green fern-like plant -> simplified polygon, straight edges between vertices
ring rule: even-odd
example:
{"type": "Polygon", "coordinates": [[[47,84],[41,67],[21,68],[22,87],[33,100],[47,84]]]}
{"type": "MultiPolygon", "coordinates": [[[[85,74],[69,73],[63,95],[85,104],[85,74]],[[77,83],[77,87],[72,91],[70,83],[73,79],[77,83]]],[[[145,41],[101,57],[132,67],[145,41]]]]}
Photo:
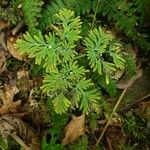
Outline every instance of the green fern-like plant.
{"type": "MultiPolygon", "coordinates": [[[[141,2],[140,0],[127,1],[117,0],[82,0],[83,1],[77,0],[53,0],[52,2],[45,6],[42,12],[42,16],[39,21],[40,23],[39,28],[43,31],[51,26],[56,20],[54,15],[59,12],[60,9],[66,8],[75,11],[76,16],[77,15],[82,15],[84,20],[84,18],[90,14],[90,16],[93,16],[93,26],[97,16],[105,16],[108,20],[109,23],[112,24],[117,27],[120,31],[125,33],[128,37],[136,42],[141,48],[145,49],[149,49],[150,45],[149,41],[148,43],[148,38],[143,37],[143,35],[141,31],[141,28],[144,22],[147,7],[149,4],[148,0],[145,0],[141,2]]],[[[88,28],[86,31],[87,32],[88,28]]]]}
{"type": "Polygon", "coordinates": [[[85,43],[87,52],[87,56],[90,62],[89,62],[91,67],[93,68],[93,71],[97,71],[100,75],[105,74],[106,76],[106,83],[109,83],[109,75],[111,75],[117,68],[120,69],[124,69],[124,64],[125,60],[121,57],[120,48],[121,50],[121,45],[118,43],[113,41],[113,39],[110,35],[103,32],[101,28],[92,30],[89,32],[89,36],[85,38],[85,43]]]}
{"type": "Polygon", "coordinates": [[[88,137],[85,135],[83,136],[79,139],[73,144],[69,145],[68,148],[70,150],[88,150],[88,145],[89,141],[88,143],[88,137]]]}
{"type": "Polygon", "coordinates": [[[144,19],[145,19],[146,11],[147,6],[149,5],[149,1],[147,0],[142,1],[142,2],[139,0],[128,1],[116,0],[101,0],[98,6],[97,5],[97,0],[93,0],[92,7],[93,11],[95,11],[95,8],[98,7],[96,14],[97,13],[107,17],[109,22],[112,24],[112,22],[114,23],[116,27],[122,31],[129,37],[133,40],[141,47],[145,49],[149,49],[150,43],[149,43],[147,38],[143,37],[143,36],[141,33],[140,27],[142,27],[144,19]]]}
{"type": "Polygon", "coordinates": [[[22,13],[23,11],[25,23],[28,25],[28,29],[29,31],[32,35],[38,32],[37,29],[38,23],[37,19],[40,17],[40,13],[42,8],[43,2],[42,0],[23,0],[22,2],[21,0],[22,13]]]}
{"type": "Polygon", "coordinates": [[[52,137],[52,138],[48,143],[46,137],[43,137],[41,145],[42,145],[41,148],[41,150],[51,150],[49,149],[56,150],[64,150],[64,147],[62,145],[58,144],[56,140],[58,139],[56,137],[52,137]]]}
{"type": "Polygon", "coordinates": [[[147,12],[147,7],[149,6],[150,2],[148,0],[144,0],[141,2],[140,0],[136,0],[135,2],[136,8],[137,6],[137,11],[138,11],[140,15],[139,19],[140,23],[139,21],[140,25],[141,26],[144,22],[144,20],[146,16],[147,12]]]}
{"type": "Polygon", "coordinates": [[[20,20],[26,24],[28,28],[28,32],[32,35],[34,35],[38,33],[38,31],[39,27],[38,29],[39,24],[38,20],[41,16],[41,13],[42,7],[44,3],[42,0],[11,0],[10,4],[11,4],[13,11],[18,15],[16,16],[20,16],[18,17],[22,19],[20,20]]]}
{"type": "MultiPolygon", "coordinates": [[[[97,1],[99,0],[81,0],[83,1],[77,0],[54,0],[53,2],[48,5],[46,9],[43,10],[42,17],[40,21],[41,23],[41,27],[44,28],[49,26],[56,21],[55,20],[54,14],[58,12],[59,12],[60,9],[67,8],[73,10],[78,15],[84,15],[92,12],[100,13],[103,15],[108,16],[108,20],[113,20],[115,21],[117,26],[119,26],[121,30],[124,30],[126,34],[133,37],[134,36],[138,33],[136,29],[138,21],[138,17],[136,14],[138,11],[139,6],[141,9],[141,11],[145,9],[139,5],[136,7],[134,7],[134,3],[130,2],[128,3],[124,1],[120,0],[121,1],[115,0],[103,0],[99,2],[97,1]]],[[[137,4],[139,4],[138,1],[137,4]]]]}
{"type": "Polygon", "coordinates": [[[75,60],[78,55],[75,51],[75,46],[76,48],[75,42],[80,39],[81,25],[80,18],[74,16],[74,12],[66,9],[64,9],[55,15],[57,22],[52,28],[54,28],[53,32],[50,33],[44,37],[43,37],[41,33],[31,36],[28,32],[24,36],[24,40],[18,40],[16,46],[18,47],[21,54],[28,54],[30,58],[35,58],[35,63],[43,66],[46,70],[47,74],[42,82],[44,83],[42,87],[43,91],[51,95],[52,95],[53,102],[55,109],[57,113],[62,113],[66,112],[71,105],[78,108],[83,110],[86,114],[91,108],[96,107],[97,99],[99,99],[99,95],[96,89],[94,89],[94,85],[91,80],[87,80],[85,77],[85,73],[88,72],[84,68],[79,66],[75,60]]]}
{"type": "Polygon", "coordinates": [[[64,8],[74,11],[76,15],[79,15],[84,14],[82,15],[89,13],[91,10],[91,1],[89,0],[81,0],[83,1],[77,0],[53,0],[50,4],[45,7],[47,8],[44,8],[42,12],[42,16],[40,20],[40,27],[42,30],[46,28],[51,26],[51,24],[55,23],[56,20],[55,15],[55,14],[59,12],[59,10],[64,8]]]}
{"type": "MultiPolygon", "coordinates": [[[[138,33],[136,29],[137,28],[138,16],[136,16],[137,9],[138,8],[134,7],[134,3],[130,2],[129,3],[125,1],[119,0],[102,0],[99,5],[97,10],[99,11],[96,13],[100,13],[104,16],[107,16],[108,20],[110,21],[114,20],[117,27],[118,27],[125,32],[128,36],[132,37],[137,35],[138,33]]],[[[92,5],[93,11],[94,11],[97,4],[97,0],[94,0],[92,5]]]]}
{"type": "Polygon", "coordinates": [[[8,143],[5,143],[6,141],[5,142],[1,134],[0,135],[0,148],[3,150],[4,150],[8,149],[8,143]]]}
{"type": "MultiPolygon", "coordinates": [[[[18,39],[16,45],[19,50],[20,54],[27,54],[31,58],[35,58],[35,64],[41,65],[45,68],[46,72],[43,82],[42,90],[50,96],[54,106],[56,112],[61,114],[66,112],[70,108],[77,108],[81,110],[85,113],[88,113],[90,110],[99,111],[99,106],[100,92],[92,81],[91,79],[87,78],[87,73],[90,71],[79,65],[78,58],[82,57],[82,55],[78,54],[75,49],[77,45],[76,43],[81,39],[81,22],[79,17],[75,17],[75,14],[72,10],[63,9],[55,14],[56,23],[51,26],[51,32],[47,35],[43,36],[41,32],[40,33],[32,36],[29,32],[24,35],[24,39],[18,39]]],[[[85,39],[83,43],[86,48],[86,55],[88,59],[89,63],[91,67],[95,71],[97,70],[100,75],[105,75],[107,85],[109,82],[109,77],[113,76],[113,72],[114,72],[118,69],[124,69],[124,64],[125,60],[121,57],[121,45],[118,43],[110,36],[100,28],[89,31],[88,35],[85,39]]]]}
{"type": "Polygon", "coordinates": [[[40,32],[38,33],[40,34],[32,36],[28,33],[24,35],[24,40],[18,40],[17,44],[20,50],[21,55],[22,54],[26,53],[30,55],[28,56],[35,59],[35,63],[40,65],[42,62],[44,67],[45,67],[47,72],[53,72],[57,71],[57,64],[63,62],[74,59],[76,52],[72,49],[76,48],[74,42],[78,40],[80,37],[80,33],[81,23],[79,17],[75,18],[74,17],[74,13],[65,9],[66,10],[60,11],[55,17],[59,20],[58,23],[59,25],[62,20],[63,23],[56,32],[57,32],[57,36],[55,33],[49,33],[49,35],[45,35],[45,37],[44,38],[40,32]]]}

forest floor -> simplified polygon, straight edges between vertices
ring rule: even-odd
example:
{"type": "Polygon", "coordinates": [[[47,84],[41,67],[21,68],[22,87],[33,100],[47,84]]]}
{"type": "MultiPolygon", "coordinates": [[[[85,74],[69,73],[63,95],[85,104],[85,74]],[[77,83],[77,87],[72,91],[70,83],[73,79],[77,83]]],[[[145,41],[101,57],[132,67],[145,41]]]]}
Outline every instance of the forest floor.
{"type": "MultiPolygon", "coordinates": [[[[14,34],[15,29],[7,29],[7,24],[4,22],[0,22],[0,29],[4,29],[0,33],[0,130],[3,135],[5,140],[9,136],[17,142],[9,142],[9,149],[17,150],[20,144],[24,149],[31,149],[35,150],[39,149],[40,145],[43,136],[49,138],[53,135],[47,137],[47,131],[52,133],[51,128],[53,126],[53,122],[51,122],[51,117],[48,109],[44,103],[45,101],[45,95],[40,91],[40,87],[42,83],[42,76],[36,76],[36,73],[41,71],[38,67],[34,66],[27,60],[26,60],[21,56],[19,54],[14,46],[16,39],[20,38],[22,34],[14,34]],[[19,145],[15,143],[19,143],[19,145]]],[[[107,129],[105,133],[104,139],[102,141],[104,146],[106,150],[115,150],[119,149],[119,146],[124,144],[126,147],[121,149],[130,150],[134,147],[138,150],[148,150],[150,147],[149,139],[150,135],[150,129],[149,131],[150,123],[150,66],[147,64],[146,66],[142,66],[143,73],[133,84],[127,91],[124,96],[119,106],[118,114],[120,114],[119,119],[115,119],[118,117],[113,118],[111,123],[107,129]],[[120,119],[123,120],[122,123],[118,120],[120,119]]],[[[88,125],[92,122],[90,118],[82,115],[77,117],[72,115],[76,115],[79,114],[75,112],[70,114],[66,117],[67,121],[63,124],[60,132],[62,133],[66,132],[72,137],[71,142],[67,139],[67,135],[63,136],[56,140],[54,137],[53,144],[51,140],[51,146],[57,149],[63,148],[58,143],[68,143],[71,145],[64,147],[67,149],[76,149],[80,150],[83,141],[89,141],[84,145],[88,145],[87,149],[93,149],[93,145],[97,140],[99,136],[99,131],[97,131],[103,127],[106,121],[99,118],[95,119],[96,123],[95,129],[90,130],[88,125]],[[85,135],[85,131],[87,136],[79,140],[78,139],[81,135],[85,135]],[[74,145],[69,143],[73,142],[75,143],[74,145]]],[[[61,124],[58,119],[54,124],[61,124]]],[[[112,105],[113,105],[117,102],[113,100],[112,105]]],[[[118,97],[122,91],[120,90],[118,97]]],[[[55,116],[52,116],[54,121],[55,116]]],[[[3,142],[3,148],[5,145],[3,142]]]]}

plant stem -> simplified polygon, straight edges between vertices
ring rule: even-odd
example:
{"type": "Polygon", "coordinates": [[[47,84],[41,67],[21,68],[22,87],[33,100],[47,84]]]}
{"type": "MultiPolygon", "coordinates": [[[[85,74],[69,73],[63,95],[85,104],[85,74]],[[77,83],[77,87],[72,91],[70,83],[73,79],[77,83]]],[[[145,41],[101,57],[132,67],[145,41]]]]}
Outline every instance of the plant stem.
{"type": "Polygon", "coordinates": [[[31,148],[26,145],[18,136],[14,134],[10,134],[12,138],[14,138],[15,141],[19,144],[26,150],[31,150],[31,148]]]}
{"type": "Polygon", "coordinates": [[[113,109],[113,110],[104,128],[100,136],[97,141],[95,146],[97,146],[100,142],[109,125],[113,116],[117,109],[122,99],[128,88],[125,88],[119,98],[114,108],[113,109]]]}
{"type": "Polygon", "coordinates": [[[96,18],[96,16],[98,8],[100,1],[101,0],[98,0],[96,8],[93,19],[92,26],[93,28],[96,18]]]}

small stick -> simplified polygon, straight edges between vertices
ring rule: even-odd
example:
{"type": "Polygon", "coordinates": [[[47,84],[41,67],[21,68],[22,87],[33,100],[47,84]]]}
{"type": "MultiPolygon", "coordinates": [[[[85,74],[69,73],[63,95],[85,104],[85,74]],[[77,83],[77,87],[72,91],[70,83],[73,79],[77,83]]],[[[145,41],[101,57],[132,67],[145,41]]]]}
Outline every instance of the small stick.
{"type": "Polygon", "coordinates": [[[19,144],[26,150],[31,150],[31,148],[26,145],[17,135],[11,134],[9,135],[19,144]]]}
{"type": "Polygon", "coordinates": [[[134,80],[129,82],[131,83],[128,83],[120,96],[114,108],[113,109],[113,110],[104,128],[101,134],[100,135],[100,136],[97,141],[95,145],[95,146],[99,146],[97,145],[99,144],[101,140],[109,125],[113,116],[115,113],[120,103],[126,92],[128,88],[132,86],[132,85],[142,74],[142,70],[141,68],[135,76],[134,76],[132,80],[134,80]]]}
{"type": "Polygon", "coordinates": [[[119,111],[124,111],[130,109],[131,108],[138,103],[149,97],[150,97],[150,93],[141,98],[135,101],[124,108],[119,111]]]}
{"type": "Polygon", "coordinates": [[[11,31],[12,33],[12,35],[16,35],[20,29],[24,26],[24,22],[20,21],[22,22],[19,22],[15,28],[11,31]]]}
{"type": "Polygon", "coordinates": [[[97,3],[96,9],[94,15],[92,25],[92,27],[94,27],[95,19],[96,21],[96,16],[98,9],[99,3],[100,5],[100,0],[98,0],[97,3]]]}
{"type": "Polygon", "coordinates": [[[150,93],[145,96],[134,102],[133,105],[140,102],[145,99],[149,97],[150,97],[150,93]]]}
{"type": "Polygon", "coordinates": [[[126,92],[128,88],[125,88],[122,93],[117,102],[109,118],[102,132],[95,145],[96,146],[99,144],[102,138],[110,123],[113,116],[116,111],[116,110],[118,107],[120,103],[126,92]]]}

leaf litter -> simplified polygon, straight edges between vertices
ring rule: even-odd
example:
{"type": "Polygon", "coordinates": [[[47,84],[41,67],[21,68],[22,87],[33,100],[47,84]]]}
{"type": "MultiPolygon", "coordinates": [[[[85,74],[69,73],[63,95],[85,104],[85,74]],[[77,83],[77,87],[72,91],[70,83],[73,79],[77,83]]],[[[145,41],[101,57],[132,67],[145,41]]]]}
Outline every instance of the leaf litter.
{"type": "Polygon", "coordinates": [[[6,86],[2,87],[4,88],[0,90],[0,98],[3,104],[2,108],[1,106],[0,109],[0,115],[4,115],[4,114],[17,112],[17,108],[21,106],[21,100],[13,101],[14,95],[18,93],[19,91],[17,87],[15,86],[4,85],[6,86]]]}
{"type": "Polygon", "coordinates": [[[6,69],[6,59],[5,54],[2,47],[0,45],[0,76],[6,69]]]}
{"type": "MultiPolygon", "coordinates": [[[[20,119],[14,117],[10,115],[4,115],[0,117],[0,132],[4,139],[7,139],[9,135],[10,136],[12,137],[24,148],[26,149],[24,150],[32,150],[37,149],[35,150],[40,150],[39,145],[39,141],[38,137],[33,128],[32,128],[27,124],[20,119]]],[[[6,142],[8,141],[6,140],[5,140],[6,142]]]]}
{"type": "Polygon", "coordinates": [[[64,129],[65,135],[65,137],[63,138],[61,143],[64,145],[65,145],[69,144],[73,142],[81,136],[84,135],[86,130],[85,125],[85,114],[82,114],[82,115],[78,117],[74,116],[72,120],[66,125],[64,129]]]}
{"type": "Polygon", "coordinates": [[[24,57],[20,55],[18,51],[17,50],[14,45],[16,40],[19,38],[21,38],[21,35],[16,35],[18,36],[10,36],[7,40],[7,48],[9,52],[12,56],[18,60],[23,61],[24,59],[24,57]]]}

